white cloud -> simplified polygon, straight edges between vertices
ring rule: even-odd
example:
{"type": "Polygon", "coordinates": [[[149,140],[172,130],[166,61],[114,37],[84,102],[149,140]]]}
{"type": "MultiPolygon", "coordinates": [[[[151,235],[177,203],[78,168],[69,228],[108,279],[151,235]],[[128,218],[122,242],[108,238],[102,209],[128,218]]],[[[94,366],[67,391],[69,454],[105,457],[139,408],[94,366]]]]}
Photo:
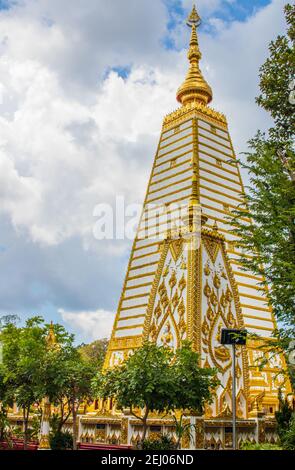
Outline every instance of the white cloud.
{"type": "Polygon", "coordinates": [[[9,214],[14,227],[24,229],[36,243],[57,244],[73,236],[80,236],[88,240],[92,235],[93,220],[92,215],[94,206],[101,202],[111,202],[117,194],[124,194],[130,202],[138,203],[143,199],[146,175],[152,162],[152,157],[161,121],[160,103],[168,103],[172,89],[168,77],[156,70],[151,70],[145,67],[134,68],[128,80],[124,81],[114,72],[104,81],[102,88],[93,93],[94,104],[87,106],[65,96],[52,73],[34,63],[11,64],[7,61],[0,61],[0,71],[7,85],[2,92],[4,106],[10,95],[14,95],[15,108],[8,117],[4,112],[0,120],[2,163],[5,168],[1,174],[7,183],[2,188],[5,198],[1,209],[9,214]],[[18,83],[18,87],[11,87],[8,83],[18,83]],[[128,195],[131,185],[134,190],[128,195]],[[159,113],[153,112],[159,106],[159,113]]]}
{"type": "MultiPolygon", "coordinates": [[[[78,0],[66,15],[67,0],[62,1],[59,10],[54,0],[36,2],[26,0],[22,6],[0,15],[0,33],[4,38],[0,59],[1,95],[0,141],[6,184],[1,185],[5,192],[4,201],[0,209],[9,215],[14,227],[30,236],[33,241],[43,244],[54,245],[76,236],[81,237],[86,246],[92,243],[93,209],[98,202],[112,202],[116,194],[123,194],[129,202],[139,203],[143,197],[164,114],[175,108],[175,91],[184,78],[187,62],[185,52],[166,51],[158,45],[161,35],[165,30],[165,14],[160,1],[153,2],[153,16],[149,13],[144,24],[158,34],[158,38],[148,39],[140,45],[141,51],[130,52],[130,42],[136,33],[143,40],[134,18],[135,13],[140,18],[147,13],[149,2],[141,0],[133,13],[128,8],[131,31],[113,31],[108,44],[102,44],[94,31],[92,37],[87,28],[94,25],[92,15],[96,16],[98,35],[102,34],[100,27],[107,34],[103,18],[110,18],[115,11],[128,15],[120,2],[95,4],[92,0],[88,5],[78,0]],[[72,89],[73,82],[80,83],[80,74],[73,71],[67,60],[73,53],[78,67],[87,73],[82,57],[96,46],[103,58],[99,65],[112,67],[116,61],[111,50],[120,38],[135,62],[128,78],[124,80],[114,71],[87,91],[89,100],[72,89]],[[51,19],[53,24],[50,28],[44,18],[51,19]],[[75,55],[78,39],[80,53],[75,55]],[[77,19],[83,11],[85,20],[77,19]],[[158,23],[160,18],[163,23],[161,28],[158,23]],[[151,21],[156,18],[156,27],[151,21]]],[[[220,26],[218,38],[203,33],[200,38],[204,59],[202,65],[216,97],[216,107],[228,115],[237,149],[246,149],[246,140],[260,127],[265,126],[265,114],[257,109],[254,102],[258,81],[258,67],[265,58],[268,40],[283,27],[282,12],[283,0],[274,0],[272,4],[244,23],[235,22],[229,26],[220,26]]],[[[211,7],[216,8],[218,2],[213,1],[211,7]]],[[[120,59],[127,61],[127,53],[120,59]]],[[[91,60],[96,61],[96,53],[91,60]]]]}
{"type": "MultiPolygon", "coordinates": [[[[64,310],[64,320],[70,318],[76,328],[83,328],[81,319],[88,318],[85,324],[93,326],[97,318],[103,318],[95,310],[97,304],[110,311],[119,295],[119,279],[123,278],[122,265],[127,263],[129,243],[115,242],[101,243],[93,239],[93,209],[98,203],[113,202],[116,195],[124,195],[127,202],[138,203],[143,199],[164,116],[177,107],[175,95],[188,67],[186,51],[170,51],[164,48],[161,41],[166,33],[167,12],[161,0],[99,0],[23,0],[18,7],[0,13],[0,215],[9,221],[17,235],[17,246],[0,238],[0,244],[10,247],[0,258],[0,272],[6,274],[9,255],[9,278],[15,283],[6,304],[7,287],[1,292],[2,304],[14,310],[13,298],[18,305],[32,284],[42,278],[44,289],[27,296],[26,307],[33,311],[48,301],[64,310]],[[112,69],[122,66],[130,67],[130,75],[124,80],[112,69]],[[31,263],[21,257],[21,253],[30,253],[31,263]],[[99,281],[100,291],[94,287],[99,281]]],[[[283,8],[285,0],[273,0],[270,5],[260,10],[244,22],[217,23],[212,13],[212,20],[217,26],[214,37],[204,30],[200,35],[200,44],[203,54],[202,69],[214,92],[213,107],[227,114],[235,146],[238,151],[246,150],[246,142],[259,128],[266,129],[270,122],[267,114],[257,108],[254,99],[258,92],[258,69],[267,56],[268,44],[276,35],[284,31],[283,8]]],[[[223,5],[222,0],[199,0],[200,13],[205,18],[223,5]]],[[[190,31],[183,25],[174,32],[176,43],[187,47],[190,31]]],[[[191,1],[184,0],[185,8],[190,9],[191,1]]]]}
{"type": "Polygon", "coordinates": [[[97,339],[109,338],[111,334],[115,315],[113,312],[109,312],[104,310],[75,312],[68,312],[61,309],[60,308],[59,312],[64,322],[73,329],[78,330],[83,337],[85,337],[86,341],[93,341],[97,339]]]}

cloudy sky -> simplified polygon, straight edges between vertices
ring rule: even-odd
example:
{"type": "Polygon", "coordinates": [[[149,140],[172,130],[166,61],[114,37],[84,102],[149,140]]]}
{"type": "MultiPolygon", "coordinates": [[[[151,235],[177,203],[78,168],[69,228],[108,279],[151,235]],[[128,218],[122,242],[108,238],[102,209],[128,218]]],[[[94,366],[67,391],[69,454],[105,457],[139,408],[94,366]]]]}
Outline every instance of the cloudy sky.
{"type": "MultiPolygon", "coordinates": [[[[63,324],[77,335],[77,341],[90,341],[110,334],[129,255],[131,240],[99,241],[93,235],[95,205],[102,203],[114,204],[116,195],[124,197],[127,203],[142,203],[158,140],[163,116],[176,109],[175,93],[187,70],[186,50],[190,32],[183,22],[192,5],[190,0],[0,0],[0,314],[18,314],[22,320],[36,314],[63,324]]],[[[203,53],[202,69],[214,92],[213,108],[226,113],[237,153],[247,150],[247,141],[259,129],[266,129],[269,124],[268,116],[254,104],[258,89],[258,69],[267,56],[268,43],[285,29],[283,12],[284,0],[199,0],[196,4],[204,22],[200,29],[200,46],[203,53]]]]}

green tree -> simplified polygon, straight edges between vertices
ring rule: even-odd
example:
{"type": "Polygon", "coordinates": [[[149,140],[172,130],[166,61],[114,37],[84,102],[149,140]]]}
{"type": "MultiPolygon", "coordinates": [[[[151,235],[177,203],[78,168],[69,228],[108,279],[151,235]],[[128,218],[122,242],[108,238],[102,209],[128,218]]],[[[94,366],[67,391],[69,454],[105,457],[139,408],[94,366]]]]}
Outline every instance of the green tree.
{"type": "Polygon", "coordinates": [[[20,318],[16,315],[3,315],[5,316],[0,317],[0,329],[9,324],[13,324],[16,325],[20,320],[20,318]]]}
{"type": "Polygon", "coordinates": [[[160,347],[152,343],[146,343],[143,347],[138,349],[121,365],[105,371],[94,380],[94,393],[102,398],[113,398],[120,409],[128,408],[131,414],[141,421],[143,426],[142,442],[145,440],[148,426],[148,418],[151,413],[156,412],[162,414],[166,414],[177,409],[201,412],[205,401],[210,401],[211,391],[217,385],[216,372],[211,369],[200,369],[199,364],[199,356],[192,351],[189,343],[185,343],[182,348],[175,353],[170,348],[160,347]]]}
{"type": "MultiPolygon", "coordinates": [[[[182,410],[186,412],[202,414],[205,404],[212,402],[212,392],[220,383],[217,377],[217,370],[199,367],[199,355],[193,351],[189,342],[184,342],[182,347],[176,351],[174,360],[171,369],[171,373],[175,381],[175,390],[174,409],[182,410]]],[[[177,447],[179,447],[182,438],[187,434],[191,434],[191,424],[183,424],[183,414],[178,421],[175,415],[176,433],[178,437],[177,447]]]]}
{"type": "Polygon", "coordinates": [[[109,342],[105,337],[104,339],[97,340],[90,344],[82,344],[79,348],[80,353],[85,360],[95,365],[97,369],[101,369],[103,365],[109,342]]]}
{"type": "Polygon", "coordinates": [[[205,403],[209,403],[211,400],[212,390],[218,386],[219,382],[217,378],[217,372],[215,369],[207,368],[203,368],[199,366],[200,361],[199,356],[195,351],[193,351],[189,342],[184,342],[181,348],[175,352],[173,362],[170,367],[172,375],[176,384],[174,403],[175,409],[187,410],[193,413],[197,412],[202,413],[205,403]]]}
{"type": "MultiPolygon", "coordinates": [[[[288,148],[294,137],[294,127],[295,121],[294,110],[294,106],[290,100],[290,83],[294,79],[295,65],[295,54],[294,50],[295,34],[295,5],[286,4],[285,9],[285,14],[287,26],[287,31],[286,35],[277,37],[277,39],[271,42],[269,48],[270,56],[262,66],[260,70],[260,87],[261,93],[257,99],[257,104],[270,113],[275,125],[269,131],[271,141],[276,144],[278,149],[285,150],[285,144],[288,148]]],[[[287,162],[282,161],[283,164],[287,162]]]]}
{"type": "Polygon", "coordinates": [[[6,380],[5,371],[3,366],[0,362],[0,444],[4,441],[9,442],[10,430],[10,424],[8,418],[8,410],[11,405],[12,407],[12,399],[8,384],[6,380]]]}
{"type": "Polygon", "coordinates": [[[141,421],[143,425],[143,440],[145,439],[147,430],[147,422],[149,414],[153,412],[165,413],[169,410],[172,403],[172,396],[171,392],[173,388],[172,378],[169,372],[169,367],[173,355],[171,350],[148,343],[138,350],[125,362],[121,365],[105,371],[103,374],[99,374],[96,379],[95,389],[101,398],[114,398],[119,409],[129,408],[131,414],[141,421]]]}
{"type": "Polygon", "coordinates": [[[246,196],[246,205],[241,205],[234,213],[231,221],[240,240],[237,244],[245,253],[253,253],[253,259],[242,256],[240,260],[244,267],[264,279],[261,288],[268,288],[270,301],[278,320],[283,323],[283,328],[276,334],[284,340],[282,344],[287,347],[290,337],[294,337],[295,328],[295,175],[294,131],[295,127],[295,107],[291,104],[289,86],[295,70],[294,34],[295,30],[295,5],[286,5],[285,11],[288,28],[286,35],[279,37],[270,44],[270,56],[261,68],[260,81],[261,93],[256,102],[272,115],[274,125],[266,135],[260,132],[249,142],[250,152],[246,154],[246,163],[242,164],[249,174],[251,183],[246,196]]]}
{"type": "Polygon", "coordinates": [[[77,446],[78,428],[77,417],[79,409],[82,404],[86,404],[92,402],[92,386],[91,386],[96,370],[93,365],[83,360],[79,352],[77,351],[76,358],[73,357],[64,365],[63,372],[64,377],[60,389],[61,396],[65,398],[68,404],[73,420],[73,449],[76,450],[77,446]]]}
{"type": "Polygon", "coordinates": [[[55,324],[53,328],[56,343],[47,349],[47,352],[44,366],[46,395],[52,404],[59,408],[59,413],[53,417],[54,425],[54,433],[62,433],[62,428],[71,415],[71,405],[66,394],[67,381],[69,365],[81,358],[74,345],[74,335],[69,335],[61,325],[55,324]]]}
{"type": "Polygon", "coordinates": [[[71,415],[73,419],[73,448],[76,449],[77,445],[78,430],[77,419],[78,412],[81,405],[91,401],[91,383],[94,376],[97,371],[97,363],[85,359],[82,354],[80,348],[74,347],[74,339],[73,335],[69,335],[61,325],[54,325],[54,333],[56,340],[56,344],[49,348],[48,347],[44,364],[44,393],[49,399],[50,403],[57,405],[60,411],[59,414],[53,417],[54,429],[54,434],[57,438],[57,442],[62,436],[62,428],[71,415]]]}
{"type": "Polygon", "coordinates": [[[281,439],[282,443],[283,449],[288,450],[295,450],[295,417],[294,414],[291,420],[290,425],[288,429],[281,439]]]}
{"type": "Polygon", "coordinates": [[[42,317],[34,317],[26,321],[25,327],[18,327],[12,322],[3,327],[0,336],[3,346],[3,362],[2,366],[3,380],[0,379],[0,389],[5,382],[6,392],[6,399],[17,404],[23,410],[24,428],[24,445],[26,449],[28,440],[31,434],[29,427],[29,420],[32,413],[36,414],[36,410],[32,407],[37,404],[40,410],[42,401],[45,396],[54,404],[60,404],[61,412],[59,419],[60,431],[71,413],[74,419],[74,438],[77,439],[77,408],[84,397],[88,396],[86,391],[90,389],[90,384],[93,374],[89,375],[90,365],[84,362],[79,352],[73,343],[74,339],[73,335],[69,335],[61,325],[54,325],[54,341],[51,345],[49,341],[52,326],[45,324],[42,317]]]}
{"type": "Polygon", "coordinates": [[[286,396],[285,398],[284,398],[281,391],[279,393],[279,410],[275,413],[275,417],[277,422],[277,430],[279,437],[281,441],[282,442],[287,431],[289,430],[291,423],[293,415],[294,414],[292,409],[286,396]]]}
{"type": "Polygon", "coordinates": [[[40,403],[44,394],[43,369],[43,365],[45,358],[46,350],[45,333],[44,328],[40,327],[42,320],[40,317],[34,317],[26,322],[25,328],[17,328],[14,324],[10,323],[2,329],[1,335],[1,339],[3,343],[3,361],[5,381],[10,392],[12,398],[22,410],[24,423],[24,447],[26,450],[30,432],[29,429],[29,419],[32,407],[35,403],[40,403]]]}

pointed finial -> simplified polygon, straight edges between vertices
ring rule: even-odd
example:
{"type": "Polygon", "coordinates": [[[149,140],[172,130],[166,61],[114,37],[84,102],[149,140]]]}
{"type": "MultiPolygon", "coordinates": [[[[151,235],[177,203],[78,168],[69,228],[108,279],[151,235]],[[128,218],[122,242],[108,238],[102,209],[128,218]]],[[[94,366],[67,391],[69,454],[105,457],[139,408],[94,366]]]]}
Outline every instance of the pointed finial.
{"type": "Polygon", "coordinates": [[[189,16],[187,20],[187,25],[190,27],[192,27],[194,24],[197,28],[201,23],[201,19],[197,12],[195,4],[194,3],[192,11],[189,16]]]}
{"type": "Polygon", "coordinates": [[[217,222],[215,221],[214,225],[213,226],[213,230],[216,232],[219,230],[217,222]]]}
{"type": "Polygon", "coordinates": [[[201,60],[202,56],[199,48],[197,32],[197,28],[201,23],[201,19],[197,12],[195,5],[194,4],[192,11],[187,20],[187,25],[192,28],[190,47],[188,53],[188,57],[190,64],[190,68],[184,83],[182,84],[177,93],[177,100],[184,106],[190,103],[197,102],[206,105],[212,101],[213,94],[211,89],[203,77],[199,67],[199,61],[201,60]]]}

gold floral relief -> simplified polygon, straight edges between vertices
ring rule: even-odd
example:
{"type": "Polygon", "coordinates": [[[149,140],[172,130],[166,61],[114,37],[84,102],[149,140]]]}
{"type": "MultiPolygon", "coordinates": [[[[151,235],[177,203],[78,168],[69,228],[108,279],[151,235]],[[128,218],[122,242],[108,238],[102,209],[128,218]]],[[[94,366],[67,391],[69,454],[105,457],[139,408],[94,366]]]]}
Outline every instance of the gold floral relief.
{"type": "Polygon", "coordinates": [[[183,254],[183,240],[176,240],[170,241],[166,240],[163,244],[162,250],[162,254],[158,269],[152,289],[145,323],[144,332],[145,338],[155,342],[175,348],[179,347],[187,332],[187,319],[185,303],[185,291],[187,286],[186,275],[187,265],[183,254]]]}
{"type": "MultiPolygon", "coordinates": [[[[204,230],[202,231],[203,251],[203,265],[202,270],[204,277],[204,285],[202,290],[203,296],[202,307],[206,306],[202,313],[202,323],[201,327],[202,341],[202,352],[207,355],[206,364],[211,364],[219,370],[219,376],[225,388],[220,387],[217,394],[218,398],[216,405],[220,415],[226,414],[230,412],[231,389],[231,374],[230,370],[232,365],[231,351],[227,346],[221,345],[221,330],[224,328],[243,328],[243,323],[237,288],[233,276],[226,253],[223,238],[218,232],[211,232],[204,230]]],[[[246,391],[245,398],[248,394],[249,378],[248,362],[244,348],[240,348],[237,355],[237,370],[238,390],[242,389],[246,391]]],[[[245,409],[242,402],[239,405],[241,415],[245,416],[245,409]]]]}

